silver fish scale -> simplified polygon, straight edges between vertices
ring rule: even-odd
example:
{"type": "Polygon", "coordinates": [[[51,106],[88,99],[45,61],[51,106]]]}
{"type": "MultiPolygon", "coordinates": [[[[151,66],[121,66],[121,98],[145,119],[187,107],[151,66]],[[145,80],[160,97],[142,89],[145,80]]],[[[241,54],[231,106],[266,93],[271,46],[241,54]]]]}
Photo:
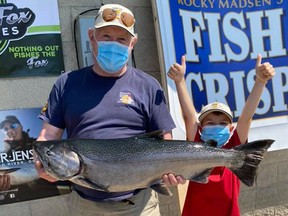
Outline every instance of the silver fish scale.
{"type": "Polygon", "coordinates": [[[140,136],[131,138],[96,140],[70,140],[46,142],[40,142],[36,143],[35,151],[40,155],[45,169],[55,173],[56,176],[65,178],[77,184],[103,191],[114,192],[128,191],[139,188],[143,188],[151,186],[154,190],[159,191],[161,179],[163,174],[172,173],[176,175],[182,175],[184,178],[203,183],[207,181],[207,177],[212,169],[217,166],[224,166],[228,168],[241,179],[242,182],[249,186],[255,185],[256,173],[258,165],[262,159],[263,155],[274,141],[272,140],[261,140],[239,146],[234,149],[221,149],[209,146],[202,143],[182,141],[178,140],[164,140],[156,138],[144,138],[140,136]],[[57,155],[64,150],[67,161],[72,160],[72,163],[68,163],[59,170],[59,165],[58,161],[54,161],[52,155],[57,155]],[[71,154],[71,152],[77,153],[76,162],[79,155],[81,161],[80,172],[78,172],[72,177],[67,170],[73,169],[70,164],[75,164],[75,154],[71,154]],[[45,153],[45,148],[58,153],[50,154],[45,153]]]}
{"type": "Polygon", "coordinates": [[[234,158],[230,161],[237,164],[242,165],[242,162],[239,164],[238,160],[235,161],[235,154],[239,156],[239,161],[243,160],[244,154],[232,150],[228,152],[222,149],[207,146],[202,143],[189,142],[185,141],[160,140],[156,138],[143,139],[135,137],[130,138],[124,138],[118,139],[115,143],[115,139],[91,140],[72,140],[68,143],[74,151],[79,153],[82,157],[84,154],[86,158],[100,162],[110,161],[112,163],[119,161],[125,161],[129,162],[135,161],[139,162],[150,161],[161,161],[164,159],[172,161],[183,160],[183,158],[188,159],[193,157],[193,161],[199,159],[199,163],[203,163],[208,158],[210,162],[211,155],[215,159],[221,159],[225,160],[225,164],[229,162],[229,158],[234,158]]]}

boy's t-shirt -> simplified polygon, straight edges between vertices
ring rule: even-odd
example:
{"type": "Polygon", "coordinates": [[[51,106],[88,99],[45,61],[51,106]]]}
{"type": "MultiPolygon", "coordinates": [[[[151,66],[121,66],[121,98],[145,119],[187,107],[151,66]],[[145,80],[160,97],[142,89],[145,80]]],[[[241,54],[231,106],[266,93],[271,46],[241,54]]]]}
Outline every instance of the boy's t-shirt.
{"type": "MultiPolygon", "coordinates": [[[[189,184],[185,201],[182,213],[182,216],[240,216],[240,211],[238,203],[238,199],[240,190],[240,182],[236,175],[233,174],[228,168],[222,167],[215,167],[211,173],[209,177],[209,181],[207,184],[203,184],[195,182],[190,181],[189,184]]],[[[231,148],[240,144],[239,136],[236,129],[228,142],[223,148],[231,148]]],[[[198,132],[195,137],[195,141],[202,141],[198,132]]]]}

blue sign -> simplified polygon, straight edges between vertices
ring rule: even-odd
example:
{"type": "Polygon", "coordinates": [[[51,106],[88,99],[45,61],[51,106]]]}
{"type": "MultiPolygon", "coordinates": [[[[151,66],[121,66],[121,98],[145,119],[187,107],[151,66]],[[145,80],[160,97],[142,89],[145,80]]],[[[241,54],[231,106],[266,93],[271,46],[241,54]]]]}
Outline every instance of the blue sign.
{"type": "MultiPolygon", "coordinates": [[[[171,65],[176,62],[181,63],[181,56],[185,54],[187,67],[186,74],[186,83],[198,113],[204,105],[216,101],[228,104],[233,113],[235,123],[242,112],[246,100],[253,87],[255,78],[255,67],[258,53],[262,55],[262,63],[269,62],[275,67],[276,75],[266,85],[259,105],[252,120],[266,120],[265,126],[282,123],[288,124],[288,111],[287,107],[288,99],[288,58],[287,54],[288,38],[288,1],[278,0],[160,0],[153,3],[157,20],[157,25],[159,32],[158,42],[161,44],[163,65],[162,70],[167,73],[171,65]]],[[[175,119],[182,115],[175,104],[176,94],[174,83],[167,77],[168,94],[171,112],[175,119]]]]}
{"type": "Polygon", "coordinates": [[[177,62],[180,62],[181,56],[185,53],[187,64],[187,71],[186,78],[193,94],[193,98],[196,109],[200,111],[201,107],[209,102],[218,101],[229,104],[231,109],[234,113],[235,120],[239,117],[246,99],[249,94],[254,83],[255,65],[258,53],[262,54],[262,62],[269,61],[276,68],[277,75],[273,81],[268,83],[264,92],[261,103],[253,119],[265,118],[275,116],[287,115],[288,89],[288,58],[287,54],[288,36],[288,1],[279,0],[261,1],[233,1],[229,0],[211,1],[182,1],[170,1],[172,26],[177,26],[180,28],[173,28],[173,34],[175,43],[176,57],[177,62]]]}

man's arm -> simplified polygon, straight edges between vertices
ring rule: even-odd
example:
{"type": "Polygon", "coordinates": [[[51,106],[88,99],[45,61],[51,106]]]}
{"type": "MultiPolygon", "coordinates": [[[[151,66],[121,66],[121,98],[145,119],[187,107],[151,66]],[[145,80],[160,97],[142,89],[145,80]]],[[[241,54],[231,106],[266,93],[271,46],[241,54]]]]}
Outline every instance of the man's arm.
{"type": "Polygon", "coordinates": [[[42,129],[38,138],[37,141],[44,141],[49,140],[60,139],[62,138],[63,130],[63,129],[58,128],[46,122],[44,122],[42,128],[42,129]]]}
{"type": "Polygon", "coordinates": [[[9,189],[11,185],[10,184],[10,176],[5,174],[4,175],[0,175],[0,191],[5,191],[9,189]]]}

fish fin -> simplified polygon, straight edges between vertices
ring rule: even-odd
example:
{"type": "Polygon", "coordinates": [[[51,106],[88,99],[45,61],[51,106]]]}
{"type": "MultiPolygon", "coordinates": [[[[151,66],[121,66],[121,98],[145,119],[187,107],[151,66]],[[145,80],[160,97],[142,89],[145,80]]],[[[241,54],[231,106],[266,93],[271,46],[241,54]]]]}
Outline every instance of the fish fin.
{"type": "Polygon", "coordinates": [[[217,142],[214,140],[209,140],[205,142],[205,144],[211,147],[216,147],[217,146],[217,142]]]}
{"type": "Polygon", "coordinates": [[[256,182],[257,174],[258,167],[263,158],[264,155],[275,140],[267,139],[263,140],[259,140],[245,144],[240,145],[233,148],[234,150],[241,151],[245,153],[245,156],[243,165],[239,168],[230,168],[230,169],[245,185],[250,186],[255,186],[256,182]]]}
{"type": "Polygon", "coordinates": [[[163,132],[163,130],[158,130],[154,131],[147,133],[135,136],[138,138],[143,139],[152,138],[163,139],[164,130],[163,132]]]}
{"type": "Polygon", "coordinates": [[[206,169],[203,171],[198,173],[190,178],[189,180],[199,183],[204,184],[208,183],[209,179],[208,178],[210,174],[213,169],[214,168],[208,168],[210,169],[206,169]]]}
{"type": "Polygon", "coordinates": [[[8,169],[0,169],[0,173],[3,175],[11,173],[16,171],[22,168],[10,168],[8,169]]]}
{"type": "Polygon", "coordinates": [[[172,196],[173,195],[170,189],[162,182],[157,182],[159,183],[156,183],[150,186],[150,188],[159,193],[163,195],[170,196],[172,196]]]}

